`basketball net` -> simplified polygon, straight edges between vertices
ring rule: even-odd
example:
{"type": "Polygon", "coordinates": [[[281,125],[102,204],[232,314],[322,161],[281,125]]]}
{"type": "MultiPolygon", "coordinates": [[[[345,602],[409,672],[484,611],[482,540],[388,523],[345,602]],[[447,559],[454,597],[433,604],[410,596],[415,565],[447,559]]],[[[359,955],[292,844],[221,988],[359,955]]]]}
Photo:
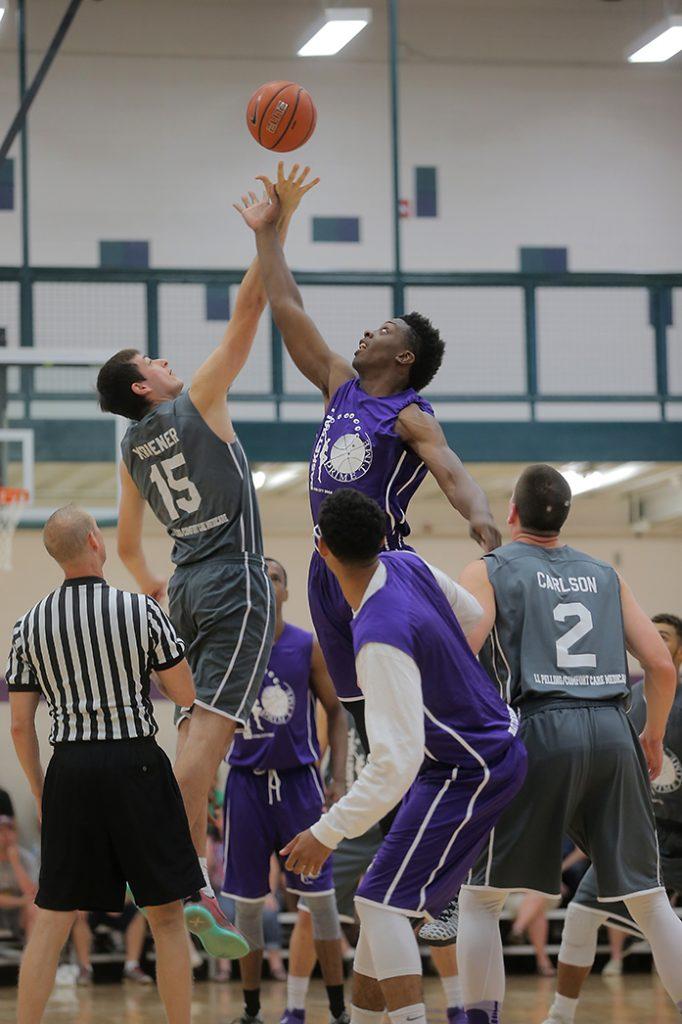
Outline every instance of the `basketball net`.
{"type": "Polygon", "coordinates": [[[21,488],[16,488],[0,486],[0,570],[9,571],[12,567],[12,548],[14,535],[22,510],[29,501],[29,492],[21,488]]]}

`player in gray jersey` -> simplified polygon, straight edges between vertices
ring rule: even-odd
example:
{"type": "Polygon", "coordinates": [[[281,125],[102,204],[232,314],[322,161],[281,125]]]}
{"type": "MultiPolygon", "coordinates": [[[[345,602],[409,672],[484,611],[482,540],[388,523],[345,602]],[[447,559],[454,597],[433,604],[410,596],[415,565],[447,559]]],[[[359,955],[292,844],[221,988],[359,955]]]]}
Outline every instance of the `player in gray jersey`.
{"type": "MultiPolygon", "coordinates": [[[[545,1024],[573,1024],[581,988],[591,969],[595,958],[599,928],[606,924],[641,938],[641,934],[624,903],[599,903],[595,869],[591,866],[583,878],[575,896],[568,908],[564,925],[558,967],[557,992],[545,1024]]],[[[652,795],[659,843],[662,879],[667,889],[682,893],[682,619],[671,614],[658,614],[652,620],[671,654],[678,676],[678,683],[664,738],[663,770],[652,782],[652,795]]],[[[633,689],[630,717],[637,730],[641,730],[646,723],[647,707],[642,686],[638,684],[633,689]]]]}
{"type": "Polygon", "coordinates": [[[509,891],[536,891],[554,898],[560,893],[562,837],[567,834],[594,862],[600,902],[623,901],[650,943],[661,981],[682,1011],[682,924],[670,906],[659,876],[658,849],[648,780],[659,776],[663,761],[663,738],[677,683],[671,657],[650,619],[642,611],[628,586],[609,565],[563,544],[559,535],[570,510],[571,491],[563,476],[549,465],[529,466],[516,484],[508,517],[513,541],[466,568],[459,580],[480,602],[485,613],[469,640],[507,700],[521,713],[520,733],[528,752],[528,773],[524,785],[496,825],[468,884],[460,892],[458,956],[465,1005],[471,1024],[497,1024],[505,986],[499,918],[509,891]],[[626,713],[629,690],[626,647],[643,666],[647,714],[640,741],[626,713]]]}
{"type": "MultiPolygon", "coordinates": [[[[193,709],[182,709],[175,772],[183,794],[193,838],[207,884],[186,911],[188,926],[200,937],[209,954],[224,957],[242,956],[249,947],[222,915],[209,882],[205,859],[208,792],[237,728],[247,722],[270,656],[275,618],[272,590],[265,564],[259,513],[248,461],[234,429],[226,395],[248,356],[267,300],[257,259],[241,283],[232,315],[221,343],[197,370],[187,391],[164,359],[154,359],[129,348],[116,354],[100,370],[97,385],[102,409],[123,415],[132,421],[122,442],[121,491],[118,531],[118,552],[142,591],[160,600],[165,595],[165,581],[155,576],[146,560],[141,540],[145,504],[149,504],[173,541],[172,559],[176,567],[169,586],[170,618],[188,646],[187,656],[194,675],[197,697],[193,709]]],[[[296,164],[284,184],[278,229],[282,239],[301,198],[317,181],[306,184],[308,167],[299,176],[296,164]]],[[[241,199],[246,206],[259,201],[253,192],[241,199]]]]}

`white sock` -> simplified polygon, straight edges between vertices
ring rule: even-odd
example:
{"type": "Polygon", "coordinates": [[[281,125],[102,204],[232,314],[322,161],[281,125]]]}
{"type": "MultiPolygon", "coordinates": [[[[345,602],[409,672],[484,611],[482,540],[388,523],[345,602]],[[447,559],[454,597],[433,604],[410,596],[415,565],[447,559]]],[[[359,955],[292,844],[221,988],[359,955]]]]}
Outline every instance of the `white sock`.
{"type": "Polygon", "coordinates": [[[403,1007],[393,1011],[388,1012],[389,1017],[392,1024],[426,1024],[425,1006],[424,1002],[403,1007]]]}
{"type": "Polygon", "coordinates": [[[351,1005],[350,1014],[351,1024],[379,1024],[385,1011],[374,1011],[364,1009],[351,1005]]]}
{"type": "Polygon", "coordinates": [[[302,977],[288,974],[287,981],[287,1009],[294,1009],[303,1010],[305,1007],[305,1002],[310,980],[309,976],[302,977]]]}
{"type": "Polygon", "coordinates": [[[460,978],[457,974],[452,976],[441,976],[441,981],[445,996],[446,1002],[447,1009],[457,1008],[461,1008],[463,1004],[460,978]]]}
{"type": "Polygon", "coordinates": [[[440,983],[445,994],[445,1005],[450,1011],[464,1006],[462,999],[462,985],[459,974],[453,974],[448,977],[440,976],[440,983]]]}
{"type": "Polygon", "coordinates": [[[464,885],[460,892],[460,915],[457,948],[458,967],[462,985],[464,1009],[478,1008],[492,1016],[494,1010],[494,1004],[502,1004],[505,992],[505,972],[499,920],[507,895],[503,890],[470,888],[464,885]],[[489,1011],[488,1003],[493,1009],[489,1011]]]}
{"type": "Polygon", "coordinates": [[[125,963],[124,969],[127,971],[139,968],[139,960],[126,960],[125,963]]]}
{"type": "Polygon", "coordinates": [[[563,996],[557,992],[554,997],[554,1000],[550,1009],[549,1019],[554,1024],[573,1024],[577,1009],[579,1000],[563,996]]]}
{"type": "Polygon", "coordinates": [[[204,885],[201,890],[211,896],[215,895],[209,876],[206,857],[198,857],[200,867],[204,876],[205,881],[204,885]]]}
{"type": "Polygon", "coordinates": [[[682,972],[680,972],[680,951],[682,947],[682,922],[671,907],[665,891],[664,889],[625,899],[627,908],[648,941],[652,951],[654,961],[660,980],[674,1003],[680,1009],[682,1002],[682,972]]]}

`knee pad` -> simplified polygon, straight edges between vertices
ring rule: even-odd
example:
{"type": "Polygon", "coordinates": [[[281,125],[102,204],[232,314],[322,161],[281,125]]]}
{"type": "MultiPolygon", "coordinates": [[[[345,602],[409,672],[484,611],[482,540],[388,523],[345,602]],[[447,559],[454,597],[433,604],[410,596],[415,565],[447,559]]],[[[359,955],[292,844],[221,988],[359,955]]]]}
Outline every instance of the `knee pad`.
{"type": "Polygon", "coordinates": [[[235,923],[238,929],[247,941],[252,951],[264,949],[263,913],[265,900],[245,901],[237,899],[236,904],[235,923]]]}
{"type": "MultiPolygon", "coordinates": [[[[422,971],[421,959],[417,941],[407,916],[374,904],[357,902],[356,907],[361,923],[361,931],[367,941],[374,969],[372,976],[381,981],[386,979],[410,975],[421,975],[422,971]]],[[[359,973],[364,973],[356,966],[359,973]]]]}
{"type": "Polygon", "coordinates": [[[368,941],[363,927],[361,925],[356,945],[353,964],[353,972],[376,980],[376,972],[374,967],[374,963],[368,941]]]}
{"type": "Polygon", "coordinates": [[[310,914],[312,919],[313,939],[321,941],[331,941],[340,939],[341,931],[335,895],[333,892],[320,894],[307,894],[306,899],[306,908],[310,914]]]}
{"type": "Polygon", "coordinates": [[[607,915],[585,909],[572,902],[568,907],[565,918],[559,957],[559,961],[567,965],[586,968],[591,967],[595,959],[599,927],[608,920],[607,915]]]}

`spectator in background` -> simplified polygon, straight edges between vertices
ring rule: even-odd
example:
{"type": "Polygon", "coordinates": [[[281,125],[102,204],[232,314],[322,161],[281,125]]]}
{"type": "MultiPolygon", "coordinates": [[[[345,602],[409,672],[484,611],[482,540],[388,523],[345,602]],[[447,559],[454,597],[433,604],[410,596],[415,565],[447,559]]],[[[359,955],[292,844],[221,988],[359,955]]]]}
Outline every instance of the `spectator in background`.
{"type": "Polygon", "coordinates": [[[93,980],[93,970],[90,958],[92,945],[93,933],[101,926],[123,934],[125,946],[125,961],[122,979],[145,985],[152,985],[153,979],[141,969],[140,964],[148,929],[146,920],[128,896],[123,912],[117,913],[95,912],[88,913],[78,912],[77,918],[72,930],[72,939],[79,967],[79,974],[76,982],[80,985],[91,985],[93,980]]]}
{"type": "Polygon", "coordinates": [[[0,787],[0,817],[5,817],[13,819],[15,818],[15,814],[13,804],[9,793],[0,787]]]}
{"type": "MultiPolygon", "coordinates": [[[[16,939],[26,938],[30,933],[35,917],[36,910],[34,900],[37,889],[38,866],[34,858],[24,849],[19,846],[13,817],[4,813],[0,815],[0,928],[11,932],[16,939]]],[[[8,808],[12,809],[11,800],[8,808]]]]}

